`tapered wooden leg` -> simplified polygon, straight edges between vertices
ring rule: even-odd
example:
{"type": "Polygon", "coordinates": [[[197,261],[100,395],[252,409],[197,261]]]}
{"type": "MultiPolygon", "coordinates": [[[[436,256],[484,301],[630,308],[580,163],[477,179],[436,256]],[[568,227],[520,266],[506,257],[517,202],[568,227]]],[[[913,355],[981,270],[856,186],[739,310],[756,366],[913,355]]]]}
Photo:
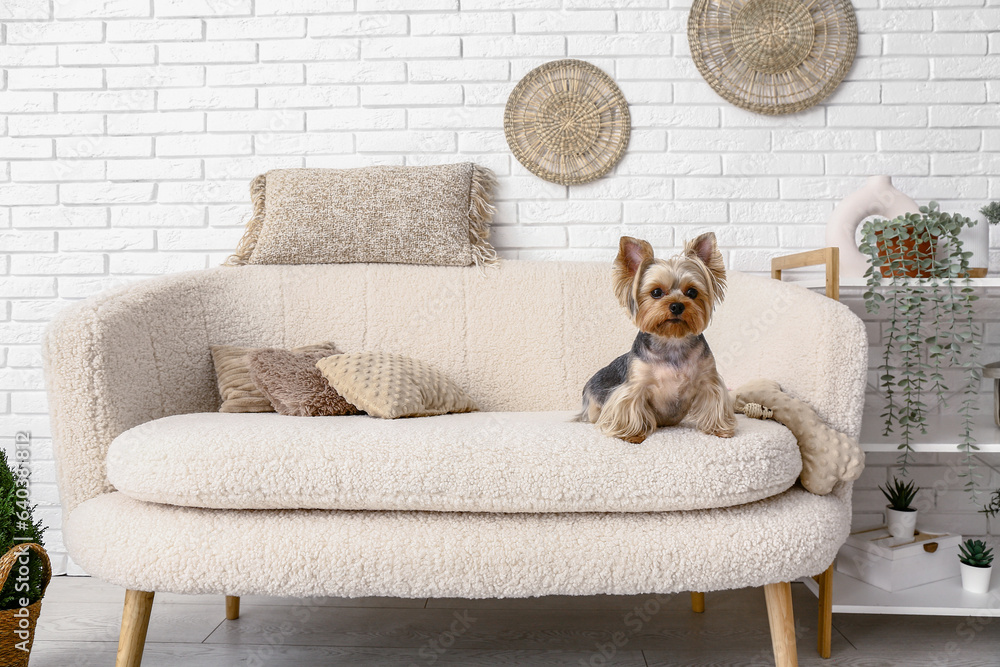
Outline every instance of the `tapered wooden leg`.
{"type": "Polygon", "coordinates": [[[829,658],[831,654],[832,628],[832,599],[833,563],[829,568],[818,577],[819,603],[818,634],[818,652],[822,658],[829,658]]]}
{"type": "Polygon", "coordinates": [[[691,592],[690,595],[691,599],[692,611],[696,613],[703,613],[705,610],[705,594],[701,592],[691,592]]]}
{"type": "Polygon", "coordinates": [[[238,620],[240,613],[240,600],[239,596],[226,596],[226,616],[227,620],[238,620]]]}
{"type": "Polygon", "coordinates": [[[790,582],[779,583],[766,585],[764,589],[776,667],[798,667],[795,632],[790,582]]]}
{"type": "Polygon", "coordinates": [[[126,590],[119,642],[116,660],[116,667],[140,667],[147,630],[154,596],[153,592],[126,590]]]}

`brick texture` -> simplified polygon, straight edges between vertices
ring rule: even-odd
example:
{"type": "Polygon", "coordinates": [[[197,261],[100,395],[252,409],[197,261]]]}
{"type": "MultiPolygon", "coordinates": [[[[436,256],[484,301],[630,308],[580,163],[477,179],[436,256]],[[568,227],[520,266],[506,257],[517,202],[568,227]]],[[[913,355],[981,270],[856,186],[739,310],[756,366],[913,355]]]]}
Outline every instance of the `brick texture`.
{"type": "MultiPolygon", "coordinates": [[[[52,527],[49,537],[59,572],[74,567],[63,554],[37,350],[41,328],[65,303],[144,276],[209,266],[235,245],[248,210],[247,181],[269,168],[480,161],[501,177],[495,241],[503,257],[609,261],[621,233],[647,236],[662,251],[676,246],[697,229],[716,228],[730,266],[762,272],[772,254],[822,246],[824,222],[833,205],[872,172],[898,175],[915,199],[941,198],[948,209],[971,214],[989,198],[1000,198],[1000,83],[1000,12],[994,0],[860,0],[855,2],[861,33],[858,59],[842,86],[819,107],[790,117],[760,117],[725,104],[699,76],[688,55],[685,28],[690,1],[653,3],[625,0],[82,0],[16,1],[0,5],[0,445],[11,447],[15,429],[33,429],[37,455],[36,495],[52,527]],[[565,57],[588,59],[617,79],[630,102],[634,128],[629,152],[615,170],[600,182],[569,188],[539,181],[511,157],[502,133],[503,106],[518,78],[545,61],[565,57]]],[[[858,488],[859,524],[877,521],[882,503],[873,491],[892,468],[876,457],[858,488]]],[[[987,522],[955,493],[933,492],[934,511],[983,533],[987,522]]],[[[945,476],[947,463],[931,459],[921,474],[945,476]]]]}

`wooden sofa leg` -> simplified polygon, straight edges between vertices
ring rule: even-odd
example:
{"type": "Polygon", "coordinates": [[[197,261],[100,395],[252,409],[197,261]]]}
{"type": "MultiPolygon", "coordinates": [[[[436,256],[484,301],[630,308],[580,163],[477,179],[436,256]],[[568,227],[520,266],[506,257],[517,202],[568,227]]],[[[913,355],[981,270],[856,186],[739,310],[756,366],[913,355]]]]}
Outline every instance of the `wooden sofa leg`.
{"type": "Polygon", "coordinates": [[[226,616],[227,620],[238,620],[240,613],[240,596],[226,596],[226,616]]]}
{"type": "Polygon", "coordinates": [[[154,593],[134,590],[126,590],[119,642],[116,660],[116,667],[140,667],[154,595],[154,593]]]}
{"type": "Polygon", "coordinates": [[[798,667],[795,631],[790,582],[775,583],[764,586],[766,603],[776,667],[798,667]]]}
{"type": "Polygon", "coordinates": [[[829,658],[831,654],[832,628],[833,564],[818,577],[819,602],[818,635],[818,652],[822,658],[829,658]]]}
{"type": "Polygon", "coordinates": [[[691,599],[692,611],[695,613],[703,613],[705,610],[705,594],[701,592],[691,592],[690,595],[691,599]]]}

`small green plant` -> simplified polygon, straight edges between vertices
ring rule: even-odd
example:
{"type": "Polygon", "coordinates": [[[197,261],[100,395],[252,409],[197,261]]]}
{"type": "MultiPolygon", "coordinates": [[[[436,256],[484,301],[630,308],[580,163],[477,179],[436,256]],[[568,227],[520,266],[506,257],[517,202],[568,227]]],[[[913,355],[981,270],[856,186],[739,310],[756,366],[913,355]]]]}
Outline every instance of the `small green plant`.
{"type": "Polygon", "coordinates": [[[887,488],[879,486],[879,489],[887,499],[891,508],[898,511],[916,511],[910,507],[919,489],[912,480],[905,484],[894,476],[892,484],[887,484],[887,488]]]}
{"type": "Polygon", "coordinates": [[[979,511],[991,517],[996,517],[1000,511],[1000,488],[993,491],[989,500],[979,511]]]}
{"type": "Polygon", "coordinates": [[[994,201],[981,208],[980,211],[986,218],[989,224],[994,225],[1000,224],[1000,202],[994,201]]]}
{"type": "MultiPolygon", "coordinates": [[[[42,536],[45,530],[40,520],[36,521],[33,516],[34,507],[29,502],[27,475],[17,474],[9,466],[6,455],[0,449],[0,556],[17,545],[34,542],[42,546],[42,536]]],[[[16,609],[22,606],[22,598],[28,598],[30,605],[42,598],[43,566],[40,557],[32,552],[28,559],[27,591],[23,587],[25,582],[21,582],[18,590],[17,572],[19,567],[17,563],[0,591],[0,610],[16,609]]]]}
{"type": "Polygon", "coordinates": [[[960,545],[960,553],[959,558],[961,562],[972,567],[985,568],[990,567],[993,560],[992,548],[987,548],[985,543],[980,540],[969,539],[960,545]]]}

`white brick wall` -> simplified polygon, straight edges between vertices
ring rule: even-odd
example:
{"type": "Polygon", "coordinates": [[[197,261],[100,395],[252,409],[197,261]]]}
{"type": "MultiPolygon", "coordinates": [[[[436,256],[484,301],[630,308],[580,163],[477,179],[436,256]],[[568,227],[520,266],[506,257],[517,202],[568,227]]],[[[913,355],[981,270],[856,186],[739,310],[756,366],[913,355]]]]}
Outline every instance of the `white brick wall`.
{"type": "MultiPolygon", "coordinates": [[[[998,0],[855,0],[861,33],[858,60],[840,88],[824,104],[796,116],[773,118],[751,114],[724,103],[699,76],[687,53],[685,0],[3,0],[0,13],[0,441],[9,446],[17,429],[31,429],[36,442],[36,495],[50,524],[49,544],[56,555],[62,550],[37,342],[44,325],[64,303],[143,276],[219,264],[241,235],[250,177],[269,168],[296,166],[346,167],[378,163],[419,164],[470,159],[488,165],[501,176],[496,242],[505,257],[608,260],[621,233],[643,235],[665,250],[706,226],[718,231],[730,267],[760,272],[775,252],[821,246],[824,220],[836,201],[872,173],[892,173],[900,187],[919,199],[938,198],[949,208],[970,213],[989,198],[1000,198],[1000,45],[998,0]],[[611,175],[593,184],[568,188],[537,180],[511,157],[501,133],[503,105],[515,82],[534,66],[559,57],[587,58],[617,79],[631,104],[634,129],[629,152],[611,175]]],[[[888,471],[877,459],[858,488],[861,515],[882,505],[870,490],[888,471]]],[[[941,497],[936,506],[985,527],[962,501],[941,497]]],[[[926,476],[943,475],[945,461],[929,460],[926,476]]]]}

